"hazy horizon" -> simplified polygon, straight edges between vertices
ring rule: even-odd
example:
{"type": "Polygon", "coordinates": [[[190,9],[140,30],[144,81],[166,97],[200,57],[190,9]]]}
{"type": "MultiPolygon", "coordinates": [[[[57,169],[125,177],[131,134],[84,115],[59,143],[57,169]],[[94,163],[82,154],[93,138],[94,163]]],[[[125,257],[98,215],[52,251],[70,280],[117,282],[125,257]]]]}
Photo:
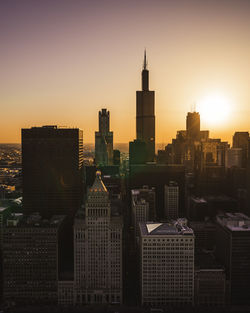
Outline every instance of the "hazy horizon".
{"type": "Polygon", "coordinates": [[[209,129],[211,138],[220,138],[230,142],[235,131],[249,131],[250,100],[249,91],[250,69],[250,1],[245,0],[177,1],[146,0],[119,2],[112,0],[101,2],[96,0],[74,1],[56,0],[52,2],[47,0],[38,2],[13,0],[0,2],[1,75],[0,80],[0,101],[2,108],[0,131],[0,142],[21,142],[21,128],[53,124],[62,125],[70,125],[83,129],[85,142],[94,142],[94,134],[98,126],[98,112],[102,107],[110,110],[111,129],[114,133],[114,142],[129,142],[135,138],[136,93],[141,87],[141,72],[144,48],[147,47],[148,63],[150,78],[150,89],[155,90],[156,142],[170,143],[177,130],[185,129],[186,115],[196,103],[197,111],[204,104],[210,106],[209,112],[203,109],[201,113],[201,129],[209,129]],[[223,116],[224,110],[229,110],[227,117],[223,116]],[[220,94],[218,104],[215,95],[220,94]],[[216,110],[221,110],[222,118],[216,110]]]}

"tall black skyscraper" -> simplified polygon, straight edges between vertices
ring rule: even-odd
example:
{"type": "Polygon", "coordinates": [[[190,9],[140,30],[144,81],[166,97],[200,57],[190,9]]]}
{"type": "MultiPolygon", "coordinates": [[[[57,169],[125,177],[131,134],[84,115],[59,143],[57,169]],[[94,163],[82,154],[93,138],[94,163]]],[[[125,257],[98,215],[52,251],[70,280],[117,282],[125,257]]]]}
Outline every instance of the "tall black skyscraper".
{"type": "Polygon", "coordinates": [[[149,72],[147,68],[146,50],[144,53],[144,63],[142,73],[142,90],[136,92],[136,139],[142,141],[146,143],[146,148],[147,154],[146,161],[151,162],[149,161],[154,161],[155,151],[155,117],[154,108],[155,96],[154,91],[149,91],[149,72]]]}
{"type": "Polygon", "coordinates": [[[29,129],[22,129],[22,159],[23,181],[23,198],[24,212],[27,214],[34,212],[39,212],[43,217],[48,218],[56,214],[64,214],[72,217],[80,205],[82,197],[82,191],[81,176],[83,157],[83,145],[82,130],[66,128],[59,128],[56,126],[44,126],[42,127],[33,127],[29,129]]]}

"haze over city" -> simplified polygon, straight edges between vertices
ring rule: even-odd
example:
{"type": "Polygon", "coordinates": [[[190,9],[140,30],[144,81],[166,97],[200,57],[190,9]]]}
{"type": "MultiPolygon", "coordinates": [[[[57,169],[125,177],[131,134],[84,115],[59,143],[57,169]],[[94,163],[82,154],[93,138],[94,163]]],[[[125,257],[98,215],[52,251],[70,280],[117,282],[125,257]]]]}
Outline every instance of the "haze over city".
{"type": "Polygon", "coordinates": [[[249,129],[249,118],[250,36],[250,2],[242,0],[236,1],[130,1],[22,1],[0,1],[1,74],[0,78],[1,110],[0,142],[21,142],[20,128],[52,124],[57,125],[78,127],[83,129],[84,142],[94,142],[94,132],[97,128],[97,112],[105,106],[110,112],[111,128],[114,133],[114,142],[127,142],[135,138],[135,91],[141,89],[141,74],[144,47],[147,49],[148,65],[150,72],[150,90],[155,90],[156,130],[156,142],[170,142],[175,135],[177,129],[185,129],[185,120],[186,112],[195,109],[201,113],[201,129],[210,129],[211,137],[219,137],[230,142],[235,130],[244,131],[249,129]]]}

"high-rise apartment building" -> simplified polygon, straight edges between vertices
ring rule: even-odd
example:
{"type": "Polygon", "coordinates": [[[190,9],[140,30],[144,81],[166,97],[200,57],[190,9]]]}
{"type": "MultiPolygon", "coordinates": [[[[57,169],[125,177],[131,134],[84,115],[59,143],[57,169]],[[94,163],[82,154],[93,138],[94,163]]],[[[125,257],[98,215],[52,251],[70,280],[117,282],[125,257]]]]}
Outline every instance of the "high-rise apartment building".
{"type": "Polygon", "coordinates": [[[147,68],[146,50],[144,56],[144,61],[142,73],[142,90],[136,92],[136,139],[142,141],[146,143],[146,161],[151,162],[149,161],[154,161],[155,153],[155,115],[154,110],[155,96],[154,91],[149,91],[149,72],[147,68]]]}
{"type": "Polygon", "coordinates": [[[140,272],[141,278],[140,282],[141,300],[141,305],[157,306],[180,305],[192,305],[194,292],[194,233],[186,224],[185,219],[179,219],[174,222],[168,223],[162,223],[144,222],[140,223],[140,272]]]}
{"type": "Polygon", "coordinates": [[[113,132],[110,131],[110,112],[106,109],[102,109],[99,113],[99,131],[95,132],[95,163],[98,165],[112,165],[113,163],[113,132]]]}
{"type": "Polygon", "coordinates": [[[249,292],[250,288],[250,217],[247,216],[241,213],[227,213],[223,215],[217,215],[216,219],[218,226],[216,236],[216,255],[219,261],[225,266],[227,278],[229,281],[229,296],[232,304],[236,305],[239,304],[249,304],[250,302],[249,292]]]}
{"type": "Polygon", "coordinates": [[[16,216],[8,219],[3,229],[3,281],[4,279],[3,291],[4,301],[13,301],[17,303],[27,304],[36,303],[42,304],[47,303],[57,303],[58,271],[58,253],[59,255],[58,243],[62,228],[64,216],[54,216],[49,220],[43,220],[38,213],[25,217],[16,216]]]}
{"type": "Polygon", "coordinates": [[[83,156],[83,144],[82,131],[76,128],[59,128],[56,126],[44,126],[42,127],[34,127],[27,129],[22,129],[22,160],[23,182],[23,201],[24,213],[29,214],[34,212],[38,212],[44,217],[49,218],[53,215],[58,214],[73,216],[76,211],[80,206],[82,198],[82,177],[81,179],[83,156]]]}
{"type": "Polygon", "coordinates": [[[170,181],[167,185],[166,184],[164,189],[165,203],[165,217],[170,219],[174,219],[178,218],[179,210],[179,187],[177,183],[173,181],[170,181]]]}
{"type": "Polygon", "coordinates": [[[105,303],[122,303],[122,220],[120,216],[112,216],[108,191],[102,181],[100,172],[97,172],[93,186],[89,189],[85,206],[85,214],[78,214],[75,219],[74,232],[74,301],[75,304],[105,303]]]}

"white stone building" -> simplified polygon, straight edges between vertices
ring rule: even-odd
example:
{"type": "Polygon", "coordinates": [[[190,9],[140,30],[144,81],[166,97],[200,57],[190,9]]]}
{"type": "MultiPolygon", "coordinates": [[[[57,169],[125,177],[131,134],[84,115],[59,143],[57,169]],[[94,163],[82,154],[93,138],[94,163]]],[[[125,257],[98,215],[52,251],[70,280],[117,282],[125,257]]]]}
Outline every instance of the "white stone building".
{"type": "Polygon", "coordinates": [[[183,219],[179,219],[175,222],[169,223],[146,223],[144,222],[140,223],[140,274],[141,304],[156,307],[172,305],[192,305],[194,296],[194,235],[193,230],[186,226],[183,219]]]}
{"type": "MultiPolygon", "coordinates": [[[[122,220],[120,216],[112,216],[108,192],[101,179],[101,173],[97,171],[95,181],[92,187],[88,190],[87,200],[85,204],[85,211],[79,211],[76,217],[74,227],[74,281],[73,285],[74,291],[73,304],[111,303],[122,303],[122,220]]],[[[70,291],[70,282],[66,283],[60,282],[58,292],[59,296],[58,303],[69,303],[72,294],[70,291]],[[69,300],[63,299],[63,296],[67,297],[68,294],[69,300]]]]}

